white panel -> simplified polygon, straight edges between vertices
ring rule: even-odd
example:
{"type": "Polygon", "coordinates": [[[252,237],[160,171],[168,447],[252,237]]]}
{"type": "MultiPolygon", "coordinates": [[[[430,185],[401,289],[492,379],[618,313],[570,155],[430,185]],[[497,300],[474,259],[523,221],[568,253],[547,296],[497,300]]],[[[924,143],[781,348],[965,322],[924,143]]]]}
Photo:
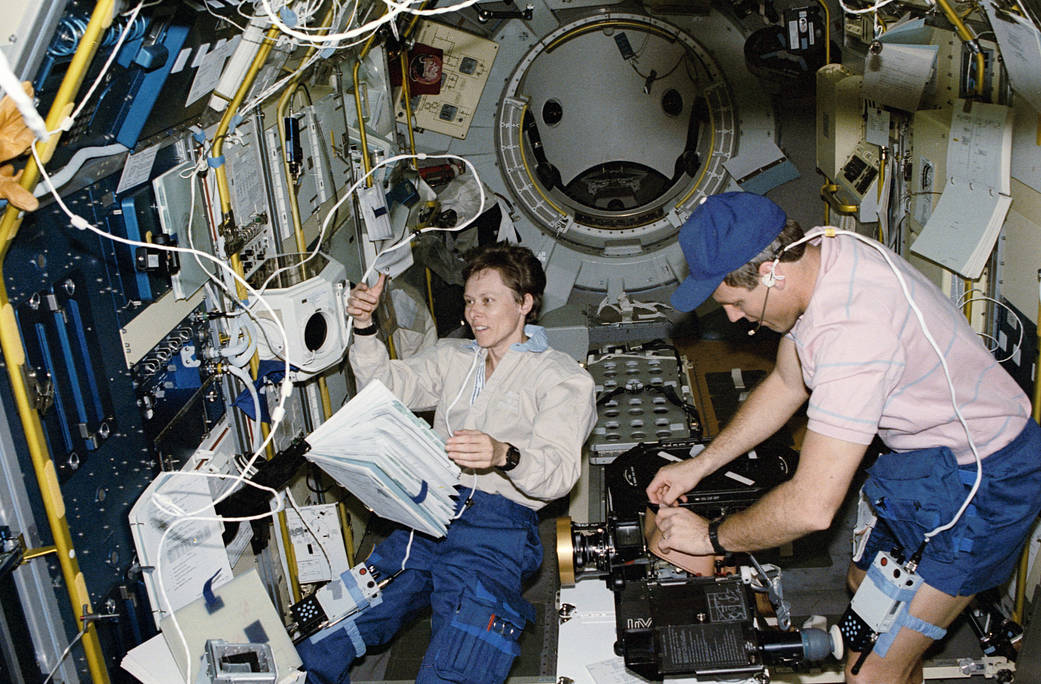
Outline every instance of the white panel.
{"type": "MultiPolygon", "coordinates": [[[[440,94],[419,96],[413,112],[417,126],[458,138],[465,138],[472,122],[499,48],[494,42],[449,26],[424,20],[416,36],[417,42],[443,50],[443,74],[440,94]]],[[[399,121],[404,121],[404,110],[400,102],[395,112],[399,121]]]]}
{"type": "Polygon", "coordinates": [[[200,290],[188,300],[178,300],[171,290],[132,319],[120,332],[127,368],[130,368],[145,356],[169,331],[171,321],[180,321],[202,302],[205,296],[205,290],[200,290]]]}

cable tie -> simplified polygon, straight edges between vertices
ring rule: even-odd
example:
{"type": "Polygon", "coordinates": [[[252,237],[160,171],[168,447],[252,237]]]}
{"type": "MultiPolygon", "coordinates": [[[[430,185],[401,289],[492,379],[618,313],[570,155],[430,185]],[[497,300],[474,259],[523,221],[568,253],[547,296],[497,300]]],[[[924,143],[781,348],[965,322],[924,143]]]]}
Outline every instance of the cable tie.
{"type": "Polygon", "coordinates": [[[61,122],[59,126],[62,131],[67,132],[74,126],[75,120],[72,116],[66,116],[61,122]]]}
{"type": "Polygon", "coordinates": [[[270,415],[272,419],[271,423],[272,425],[280,423],[283,418],[285,414],[285,409],[282,407],[277,407],[272,410],[270,415]]]}
{"type": "Polygon", "coordinates": [[[327,59],[333,56],[336,50],[332,47],[328,47],[319,51],[318,56],[321,59],[327,59]]]}
{"type": "Polygon", "coordinates": [[[830,227],[826,227],[823,232],[825,237],[836,237],[837,233],[835,228],[830,227]]]}
{"type": "Polygon", "coordinates": [[[81,216],[77,215],[72,215],[70,219],[73,226],[80,230],[85,230],[90,227],[90,223],[86,219],[81,216]]]}
{"type": "Polygon", "coordinates": [[[225,159],[224,155],[216,157],[208,157],[207,162],[208,166],[215,169],[220,167],[224,165],[225,159]]]}

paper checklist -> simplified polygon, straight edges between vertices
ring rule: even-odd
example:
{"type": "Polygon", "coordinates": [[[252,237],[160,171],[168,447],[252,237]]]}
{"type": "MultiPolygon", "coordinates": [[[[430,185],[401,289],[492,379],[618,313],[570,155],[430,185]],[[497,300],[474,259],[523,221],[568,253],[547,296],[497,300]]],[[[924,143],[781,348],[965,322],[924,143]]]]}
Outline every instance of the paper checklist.
{"type": "Polygon", "coordinates": [[[426,423],[417,417],[378,380],[374,380],[307,438],[310,450],[305,456],[358,498],[374,513],[435,537],[443,537],[454,512],[454,501],[460,470],[446,455],[443,441],[426,423]]]}

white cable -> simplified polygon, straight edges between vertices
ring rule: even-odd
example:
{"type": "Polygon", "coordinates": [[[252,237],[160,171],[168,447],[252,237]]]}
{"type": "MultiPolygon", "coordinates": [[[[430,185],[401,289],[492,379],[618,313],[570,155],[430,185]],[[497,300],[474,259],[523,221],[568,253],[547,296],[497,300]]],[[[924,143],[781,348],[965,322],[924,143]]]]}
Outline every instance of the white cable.
{"type": "MultiPolygon", "coordinates": [[[[449,412],[459,400],[466,388],[473,371],[477,368],[477,363],[481,358],[480,349],[474,350],[474,358],[469,370],[460,387],[459,391],[456,396],[445,411],[444,418],[448,436],[451,437],[453,432],[449,419],[449,412]]],[[[477,473],[476,469],[472,469],[472,481],[471,490],[466,500],[471,501],[477,487],[477,473]]],[[[465,504],[460,506],[459,510],[450,520],[455,520],[461,517],[466,508],[465,504]]]]}
{"type": "Polygon", "coordinates": [[[966,434],[966,438],[976,463],[976,478],[972,487],[958,510],[949,522],[938,526],[924,535],[925,541],[929,541],[934,536],[953,527],[961,517],[978,491],[982,478],[982,461],[968,425],[960,410],[953,382],[945,356],[926,325],[923,314],[914,301],[904,278],[893,262],[887,250],[879,243],[855,232],[831,228],[812,231],[783,249],[783,253],[798,245],[819,237],[834,237],[838,235],[847,235],[860,241],[878,251],[892,271],[906,300],[922,330],[924,336],[938,357],[950,392],[950,396],[954,411],[966,434]]]}
{"type": "Polygon", "coordinates": [[[390,164],[405,160],[416,159],[422,160],[447,158],[460,160],[468,167],[477,184],[481,199],[479,208],[473,217],[455,226],[446,228],[431,226],[410,234],[392,246],[382,251],[377,255],[361,280],[363,282],[367,281],[375,265],[383,255],[405,246],[413,239],[424,233],[435,230],[452,232],[464,229],[479,217],[485,208],[485,198],[484,187],[472,163],[463,157],[451,153],[437,154],[418,153],[394,155],[377,163],[363,176],[358,179],[344,192],[344,196],[328,210],[321,226],[318,237],[314,241],[315,247],[306,258],[291,265],[277,269],[267,277],[257,290],[264,293],[271,281],[283,272],[301,267],[317,255],[329,226],[338,209],[347,201],[352,198],[357,189],[379,169],[390,164]]]}
{"type": "MultiPolygon", "coordinates": [[[[474,221],[483,213],[486,199],[483,184],[480,180],[472,163],[465,158],[452,154],[429,155],[421,153],[416,155],[399,155],[406,157],[413,157],[422,160],[429,158],[451,158],[458,159],[464,162],[476,179],[480,196],[480,203],[475,215],[466,221],[451,227],[446,228],[435,226],[429,226],[404,237],[398,242],[380,252],[369,266],[361,278],[361,282],[367,282],[380,258],[384,255],[408,245],[414,239],[426,233],[435,231],[454,232],[464,229],[474,221]]],[[[348,315],[347,327],[348,331],[348,345],[353,331],[353,316],[348,315]]]]}
{"type": "Polygon", "coordinates": [[[848,14],[855,15],[859,15],[874,12],[894,1],[895,0],[881,0],[870,7],[859,9],[852,8],[845,4],[844,0],[839,0],[839,3],[843,11],[848,14]]]}
{"type": "Polygon", "coordinates": [[[261,431],[260,427],[262,414],[259,394],[252,378],[248,372],[243,369],[233,365],[229,365],[224,368],[227,372],[237,378],[244,385],[252,400],[254,407],[254,417],[252,420],[255,424],[252,429],[253,447],[253,453],[257,452],[260,447],[260,443],[261,431]]]}
{"type": "Polygon", "coordinates": [[[82,629],[78,632],[76,636],[66,647],[58,658],[56,663],[49,673],[43,684],[48,684],[53,678],[55,674],[75,645],[84,635],[88,628],[89,624],[84,619],[82,629]]]}
{"type": "Polygon", "coordinates": [[[475,4],[479,0],[468,0],[449,6],[424,10],[411,8],[408,2],[398,3],[391,0],[383,0],[389,10],[379,18],[347,31],[322,35],[305,33],[304,31],[321,31],[328,27],[319,27],[315,28],[303,27],[299,30],[294,29],[283,22],[272,8],[270,0],[261,0],[264,10],[271,22],[287,35],[294,37],[310,45],[327,45],[353,39],[364,34],[370,34],[385,24],[394,22],[399,14],[404,13],[423,16],[436,15],[455,12],[475,4]]]}
{"type": "MultiPolygon", "coordinates": [[[[1008,305],[994,298],[984,295],[978,295],[969,299],[965,299],[965,294],[978,290],[974,288],[965,293],[959,300],[958,305],[959,308],[963,307],[968,304],[980,301],[984,301],[992,303],[1005,308],[1011,318],[1016,321],[1016,326],[1019,332],[1019,338],[1016,344],[1012,348],[1008,355],[998,360],[1000,364],[1013,358],[1022,346],[1024,335],[1024,328],[1021,320],[1014,310],[1008,305]]],[[[994,343],[993,347],[988,349],[992,353],[998,349],[998,340],[993,336],[982,333],[977,334],[988,339],[994,343]]]]}
{"type": "Polygon", "coordinates": [[[415,528],[410,531],[409,539],[406,548],[405,553],[402,560],[401,567],[401,571],[405,571],[407,562],[410,556],[411,549],[415,533],[415,528]]]}
{"type": "MultiPolygon", "coordinates": [[[[229,338],[229,343],[217,351],[216,354],[228,360],[234,359],[247,352],[255,346],[254,336],[249,331],[241,316],[235,316],[228,319],[228,324],[229,328],[227,334],[229,338]]],[[[234,364],[240,366],[245,364],[239,363],[234,364]]],[[[249,353],[249,358],[253,355],[249,353]]]]}

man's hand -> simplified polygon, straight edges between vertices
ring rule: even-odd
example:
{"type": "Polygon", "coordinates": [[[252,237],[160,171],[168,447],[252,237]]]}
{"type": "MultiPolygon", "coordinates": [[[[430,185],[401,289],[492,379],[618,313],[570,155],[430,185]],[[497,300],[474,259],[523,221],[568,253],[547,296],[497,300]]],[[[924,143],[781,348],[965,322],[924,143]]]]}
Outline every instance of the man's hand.
{"type": "Polygon", "coordinates": [[[445,444],[446,454],[460,467],[476,469],[485,469],[505,464],[508,445],[495,439],[480,430],[456,430],[445,444]]]}
{"type": "Polygon", "coordinates": [[[381,273],[376,283],[370,287],[363,282],[358,284],[350,291],[346,308],[347,312],[354,320],[354,328],[366,328],[372,324],[372,316],[378,305],[386,280],[386,274],[381,273]]]}
{"type": "Polygon", "coordinates": [[[713,576],[715,569],[716,556],[696,556],[680,552],[674,549],[667,551],[662,548],[662,532],[657,528],[655,513],[649,508],[645,510],[643,531],[648,550],[669,563],[697,576],[713,576]]]}
{"type": "Polygon", "coordinates": [[[703,476],[697,463],[696,457],[682,462],[667,465],[658,470],[646,491],[649,501],[654,504],[670,506],[677,500],[686,501],[685,494],[696,486],[703,476]]]}
{"type": "Polygon", "coordinates": [[[660,507],[655,519],[657,526],[661,533],[659,546],[663,551],[668,552],[673,550],[688,554],[699,556],[708,556],[714,553],[708,538],[708,527],[709,521],[685,508],[679,507],[660,507]]]}

